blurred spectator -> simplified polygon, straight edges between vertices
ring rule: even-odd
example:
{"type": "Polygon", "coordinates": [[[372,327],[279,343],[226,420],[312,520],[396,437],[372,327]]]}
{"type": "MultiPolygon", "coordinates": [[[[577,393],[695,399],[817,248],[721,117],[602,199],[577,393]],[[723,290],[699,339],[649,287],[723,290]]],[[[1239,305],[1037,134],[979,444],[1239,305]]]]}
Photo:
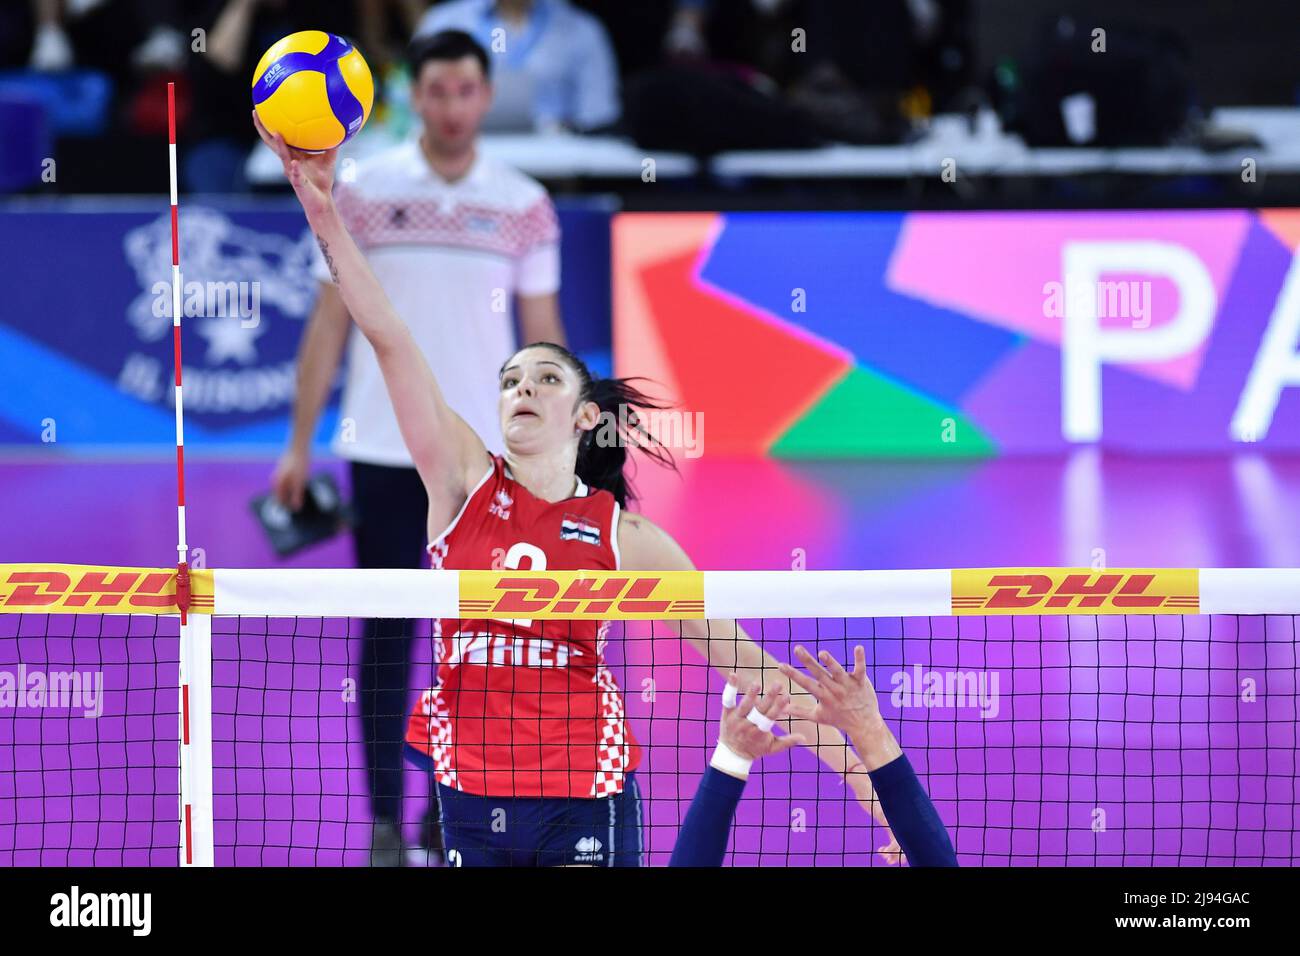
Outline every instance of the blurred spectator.
{"type": "Polygon", "coordinates": [[[570,0],[575,6],[597,17],[603,25],[612,43],[621,78],[626,79],[638,73],[661,65],[665,54],[663,39],[669,32],[678,0],[570,0]]]}
{"type": "Polygon", "coordinates": [[[77,65],[74,46],[67,29],[67,21],[81,19],[101,9],[116,6],[123,16],[133,16],[133,22],[149,26],[149,31],[133,49],[128,59],[131,65],[139,69],[177,69],[182,65],[186,52],[186,39],[180,28],[180,9],[177,0],[120,0],[115,5],[109,0],[31,0],[35,29],[29,64],[32,69],[44,72],[68,70],[77,65]]]}
{"type": "Polygon", "coordinates": [[[976,87],[975,52],[975,19],[972,0],[933,0],[937,7],[937,18],[926,22],[915,17],[920,45],[918,67],[921,80],[933,98],[935,112],[955,111],[967,107],[976,87]]]}
{"type": "Polygon", "coordinates": [[[416,35],[423,36],[454,28],[469,33],[493,55],[494,103],[483,125],[486,130],[549,130],[566,127],[586,132],[611,125],[620,118],[618,67],[606,30],[596,18],[563,0],[451,0],[434,6],[421,21],[416,35]]]}
{"type": "Polygon", "coordinates": [[[705,56],[708,51],[706,32],[707,16],[712,6],[711,0],[679,0],[673,14],[672,22],[664,38],[664,49],[671,56],[705,56]]]}
{"type": "Polygon", "coordinates": [[[133,50],[130,58],[133,66],[142,70],[170,70],[182,68],[189,51],[189,35],[180,29],[182,21],[181,4],[178,0],[134,0],[141,22],[151,24],[149,31],[142,43],[133,50]]]}
{"type": "Polygon", "coordinates": [[[250,150],[258,139],[250,118],[252,73],[258,61],[269,45],[287,34],[310,28],[353,36],[358,21],[356,0],[213,0],[198,23],[206,30],[206,51],[195,59],[193,71],[194,111],[189,136],[192,144],[183,153],[185,189],[200,192],[242,191],[248,187],[242,170],[250,150]]]}
{"type": "Polygon", "coordinates": [[[0,63],[26,70],[7,74],[0,84],[42,97],[54,139],[53,156],[58,162],[58,179],[46,187],[61,192],[138,192],[157,187],[148,156],[156,154],[157,135],[166,133],[166,83],[177,83],[177,109],[183,125],[189,103],[188,80],[182,69],[190,58],[190,29],[183,0],[8,0],[0,6],[0,63]]]}
{"type": "Polygon", "coordinates": [[[827,142],[882,144],[900,142],[908,132],[900,107],[903,92],[915,81],[914,26],[907,0],[680,0],[663,43],[672,57],[667,65],[629,80],[625,128],[640,145],[707,155],[728,150],[811,148],[827,142]]]}
{"type": "Polygon", "coordinates": [[[29,64],[32,69],[49,72],[69,69],[75,64],[72,46],[63,25],[64,10],[61,0],[33,0],[36,23],[36,31],[29,64]]]}
{"type": "MultiPolygon", "coordinates": [[[[912,16],[918,0],[881,0],[868,4],[855,0],[807,0],[805,6],[808,25],[807,61],[814,70],[832,70],[860,89],[897,95],[914,82],[917,42],[912,16]]],[[[933,0],[925,0],[927,11],[934,8],[933,0]]]]}
{"type": "Polygon", "coordinates": [[[358,0],[358,43],[376,77],[382,77],[391,67],[401,64],[406,48],[429,4],[429,0],[358,0]]]}

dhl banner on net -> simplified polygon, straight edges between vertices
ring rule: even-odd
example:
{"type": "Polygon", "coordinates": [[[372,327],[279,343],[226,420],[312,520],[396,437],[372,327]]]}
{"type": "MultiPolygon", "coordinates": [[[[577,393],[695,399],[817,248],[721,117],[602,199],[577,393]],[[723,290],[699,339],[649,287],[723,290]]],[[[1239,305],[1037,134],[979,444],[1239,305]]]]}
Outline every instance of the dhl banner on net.
{"type": "MultiPolygon", "coordinates": [[[[625,573],[598,571],[519,572],[515,571],[457,571],[458,578],[460,615],[464,618],[557,619],[688,619],[704,617],[704,575],[700,572],[625,573]]],[[[93,565],[0,565],[0,613],[178,614],[175,569],[97,566],[93,565]]],[[[216,587],[213,570],[190,570],[191,612],[202,614],[223,613],[215,604],[216,587]]]]}
{"type": "MultiPolygon", "coordinates": [[[[992,568],[915,573],[920,576],[946,575],[951,581],[950,604],[941,591],[918,601],[917,616],[931,616],[946,610],[955,615],[1196,614],[1200,612],[1198,569],[992,568]]],[[[515,571],[428,572],[424,574],[455,574],[459,617],[526,620],[697,619],[705,617],[709,572],[515,571]]],[[[175,569],[71,565],[0,564],[0,613],[178,614],[175,569]]],[[[200,614],[225,613],[219,605],[219,571],[190,570],[191,612],[200,614]]],[[[872,616],[874,600],[849,600],[854,616],[872,616]]],[[[787,572],[794,589],[819,572],[787,572]]],[[[767,575],[753,585],[766,593],[774,584],[767,575]]],[[[850,606],[822,609],[829,616],[843,616],[850,606]]],[[[877,572],[861,572],[865,579],[877,572]]],[[[310,616],[310,606],[300,610],[310,616]]]]}
{"type": "MultiPolygon", "coordinates": [[[[9,564],[0,566],[0,613],[171,614],[178,614],[175,569],[113,567],[109,566],[9,564]]],[[[212,613],[214,600],[213,572],[208,570],[190,570],[191,610],[195,613],[212,613]]]]}
{"type": "Polygon", "coordinates": [[[1002,568],[998,569],[961,569],[952,571],[952,614],[958,615],[1163,614],[1197,614],[1199,610],[1199,571],[1195,569],[1134,569],[1002,568]]]}
{"type": "Polygon", "coordinates": [[[643,572],[565,571],[522,574],[506,571],[461,571],[459,578],[459,605],[462,618],[583,619],[598,620],[612,617],[624,619],[697,619],[705,617],[704,573],[696,571],[647,573],[643,572]]]}

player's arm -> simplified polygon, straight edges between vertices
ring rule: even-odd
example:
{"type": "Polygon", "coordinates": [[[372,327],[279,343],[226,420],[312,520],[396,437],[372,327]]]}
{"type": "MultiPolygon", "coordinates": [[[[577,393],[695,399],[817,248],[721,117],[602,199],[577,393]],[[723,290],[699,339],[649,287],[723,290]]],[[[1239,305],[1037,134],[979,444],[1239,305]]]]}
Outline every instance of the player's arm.
{"type": "MultiPolygon", "coordinates": [[[[736,672],[747,686],[756,682],[764,686],[781,672],[780,663],[752,639],[733,619],[710,619],[681,621],[682,636],[723,676],[736,672]]],[[[641,516],[623,512],[620,516],[618,536],[622,565],[626,570],[675,571],[695,570],[693,563],[678,543],[658,526],[641,516]]],[[[825,726],[806,720],[790,720],[785,730],[801,737],[822,763],[846,779],[860,804],[883,825],[888,826],[888,821],[877,801],[868,774],[848,773],[857,762],[842,733],[834,726],[825,726]]],[[[807,692],[786,675],[779,680],[796,703],[815,703],[807,692]]],[[[897,862],[896,846],[892,844],[881,851],[890,862],[897,862]]]]}
{"type": "Polygon", "coordinates": [[[228,0],[209,32],[206,55],[213,64],[227,74],[237,73],[259,0],[228,0]]]}
{"type": "Polygon", "coordinates": [[[849,736],[861,758],[863,771],[870,775],[877,794],[907,859],[915,866],[957,866],[957,859],[947,830],[880,711],[877,695],[866,672],[864,648],[860,645],[855,648],[853,672],[846,671],[829,651],[822,650],[816,658],[802,646],[795,647],[795,656],[808,673],[782,663],[781,672],[808,692],[815,703],[792,705],[788,711],[805,719],[837,726],[849,736]]]}
{"type": "Polygon", "coordinates": [[[432,506],[458,504],[473,483],[479,479],[488,457],[483,441],[449,408],[432,372],[404,322],[400,319],[370,266],[343,223],[332,197],[333,172],[337,149],[313,155],[289,148],[278,134],[269,134],[254,113],[253,120],[263,141],[275,151],[314,231],[345,308],[374,349],[407,448],[430,496],[432,506]]]}
{"type": "MultiPolygon", "coordinates": [[[[752,763],[763,757],[783,752],[805,741],[796,735],[777,737],[748,720],[753,709],[773,721],[780,720],[791,702],[780,684],[774,682],[760,700],[760,685],[752,684],[736,707],[723,707],[717,748],[697,788],[678,835],[669,864],[673,867],[709,867],[722,865],[733,821],[752,763]]],[[[728,676],[728,683],[739,689],[741,679],[734,673],[728,676]]]]}
{"type": "Polygon", "coordinates": [[[294,510],[301,508],[310,461],[312,438],[338,369],[350,326],[347,312],[336,286],[323,282],[314,308],[305,328],[298,354],[296,386],[289,443],[277,465],[272,484],[274,492],[281,503],[294,510]]]}

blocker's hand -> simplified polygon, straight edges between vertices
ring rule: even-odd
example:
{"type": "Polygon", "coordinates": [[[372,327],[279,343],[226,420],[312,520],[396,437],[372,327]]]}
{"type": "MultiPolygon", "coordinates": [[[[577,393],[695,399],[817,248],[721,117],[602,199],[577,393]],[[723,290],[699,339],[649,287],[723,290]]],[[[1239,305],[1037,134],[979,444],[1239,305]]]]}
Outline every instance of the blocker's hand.
{"type": "MultiPolygon", "coordinates": [[[[839,728],[852,739],[862,739],[868,728],[882,719],[877,696],[866,671],[864,647],[855,647],[853,672],[846,671],[832,654],[824,650],[819,653],[820,662],[803,646],[795,646],[794,655],[810,673],[806,675],[787,663],[780,664],[781,673],[812,696],[814,704],[791,704],[788,709],[789,716],[839,728]]],[[[860,762],[844,778],[862,807],[888,828],[889,843],[877,849],[888,864],[897,865],[907,861],[877,801],[866,768],[860,762]]]]}
{"type": "MultiPolygon", "coordinates": [[[[782,752],[806,743],[806,739],[797,733],[777,737],[770,731],[761,730],[747,718],[754,708],[773,721],[782,720],[790,703],[790,699],[784,688],[777,684],[772,684],[761,698],[761,684],[753,682],[735,708],[723,708],[720,732],[720,740],[735,753],[751,761],[782,752]]],[[[739,690],[743,686],[738,675],[734,673],[728,674],[728,682],[739,690]]]]}
{"type": "Polygon", "coordinates": [[[286,177],[292,186],[309,220],[326,213],[332,208],[332,189],[338,149],[333,149],[318,153],[311,153],[290,147],[279,133],[272,133],[267,130],[254,109],[252,116],[255,127],[262,140],[281,160],[286,177]]]}
{"type": "Polygon", "coordinates": [[[808,671],[808,676],[787,663],[780,664],[780,672],[812,696],[815,705],[791,705],[791,716],[837,727],[853,738],[882,718],[876,692],[867,675],[864,648],[859,644],[854,651],[854,670],[848,673],[829,651],[821,650],[819,662],[804,646],[795,646],[794,655],[808,671]]]}

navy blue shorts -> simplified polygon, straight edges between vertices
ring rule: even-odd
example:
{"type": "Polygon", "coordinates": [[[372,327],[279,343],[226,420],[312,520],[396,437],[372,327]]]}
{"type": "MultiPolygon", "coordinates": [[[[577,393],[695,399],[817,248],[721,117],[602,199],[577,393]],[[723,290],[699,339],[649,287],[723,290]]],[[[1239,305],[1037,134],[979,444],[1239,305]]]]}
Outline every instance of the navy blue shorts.
{"type": "Polygon", "coordinates": [[[603,798],[517,798],[478,796],[436,784],[448,866],[484,867],[524,867],[580,865],[610,867],[637,867],[641,865],[641,801],[634,773],[627,775],[622,793],[603,798]]]}

